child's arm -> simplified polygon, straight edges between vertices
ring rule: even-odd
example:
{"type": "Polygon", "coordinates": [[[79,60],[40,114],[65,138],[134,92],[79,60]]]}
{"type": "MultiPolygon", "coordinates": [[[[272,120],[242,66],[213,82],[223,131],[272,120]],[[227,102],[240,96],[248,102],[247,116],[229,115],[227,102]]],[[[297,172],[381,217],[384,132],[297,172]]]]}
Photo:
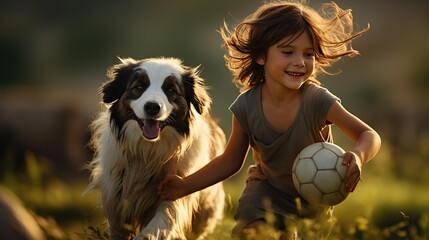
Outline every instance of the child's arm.
{"type": "Polygon", "coordinates": [[[338,126],[342,131],[356,142],[355,148],[351,151],[346,152],[344,156],[343,164],[348,165],[349,167],[345,177],[345,184],[348,191],[352,192],[355,188],[360,178],[362,165],[372,159],[376,154],[380,148],[381,144],[381,140],[379,134],[358,118],[346,110],[339,102],[335,102],[330,108],[328,112],[327,119],[330,122],[338,126]]]}
{"type": "Polygon", "coordinates": [[[160,184],[158,188],[158,195],[165,200],[174,200],[203,189],[219,182],[231,176],[240,170],[243,164],[247,154],[249,146],[249,140],[247,134],[243,131],[235,117],[233,117],[232,124],[232,131],[227,145],[223,154],[215,158],[205,166],[196,172],[184,178],[182,178],[176,175],[167,175],[165,179],[160,184]]]}

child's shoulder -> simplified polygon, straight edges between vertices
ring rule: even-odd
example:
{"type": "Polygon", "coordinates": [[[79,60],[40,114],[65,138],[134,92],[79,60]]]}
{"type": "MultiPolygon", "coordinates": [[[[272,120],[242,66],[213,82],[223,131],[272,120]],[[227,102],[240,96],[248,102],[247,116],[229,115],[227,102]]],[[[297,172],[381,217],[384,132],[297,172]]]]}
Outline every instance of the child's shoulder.
{"type": "Polygon", "coordinates": [[[313,91],[321,89],[326,89],[326,88],[309,80],[305,82],[303,86],[304,90],[309,89],[313,91]]]}
{"type": "Polygon", "coordinates": [[[259,85],[258,85],[243,91],[245,92],[240,93],[232,104],[231,106],[234,106],[234,108],[238,108],[247,109],[247,108],[256,106],[260,103],[257,102],[260,101],[260,89],[259,85]]]}
{"type": "Polygon", "coordinates": [[[260,94],[261,84],[259,84],[247,89],[241,93],[240,94],[237,98],[237,99],[239,98],[247,100],[249,100],[257,98],[261,95],[260,94]]]}
{"type": "Polygon", "coordinates": [[[303,90],[304,102],[317,104],[322,103],[337,101],[341,101],[337,96],[332,93],[326,88],[323,86],[319,85],[310,82],[305,85],[303,90]]]}
{"type": "Polygon", "coordinates": [[[304,86],[303,87],[303,91],[304,95],[310,95],[310,96],[314,94],[332,94],[326,87],[316,84],[312,82],[306,82],[304,86]]]}

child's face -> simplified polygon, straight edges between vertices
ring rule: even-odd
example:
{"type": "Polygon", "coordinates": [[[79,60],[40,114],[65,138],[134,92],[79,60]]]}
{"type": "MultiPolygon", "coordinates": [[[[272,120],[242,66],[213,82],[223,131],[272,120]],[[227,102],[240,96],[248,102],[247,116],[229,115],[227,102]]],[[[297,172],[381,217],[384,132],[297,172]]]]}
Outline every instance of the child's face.
{"type": "Polygon", "coordinates": [[[257,63],[264,66],[265,80],[278,83],[280,85],[292,89],[299,89],[306,80],[310,77],[314,70],[315,66],[315,52],[312,41],[308,34],[304,31],[300,36],[290,43],[281,45],[283,43],[289,40],[290,36],[286,37],[277,43],[269,47],[265,58],[258,59],[257,63]]]}

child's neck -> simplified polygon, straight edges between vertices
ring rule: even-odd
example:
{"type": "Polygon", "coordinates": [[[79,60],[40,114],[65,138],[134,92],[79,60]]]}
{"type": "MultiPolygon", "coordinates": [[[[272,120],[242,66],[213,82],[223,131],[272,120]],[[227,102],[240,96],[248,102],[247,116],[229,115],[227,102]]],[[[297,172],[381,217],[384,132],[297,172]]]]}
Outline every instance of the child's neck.
{"type": "Polygon", "coordinates": [[[284,132],[291,126],[295,119],[299,110],[301,102],[301,88],[296,90],[286,89],[270,88],[265,82],[262,86],[262,111],[266,121],[270,124],[272,128],[279,132],[284,132]]]}
{"type": "Polygon", "coordinates": [[[265,97],[270,103],[271,104],[278,107],[284,106],[285,104],[288,105],[294,102],[301,97],[302,87],[298,89],[292,89],[284,87],[277,85],[268,84],[267,82],[264,82],[262,86],[262,92],[265,97]]]}

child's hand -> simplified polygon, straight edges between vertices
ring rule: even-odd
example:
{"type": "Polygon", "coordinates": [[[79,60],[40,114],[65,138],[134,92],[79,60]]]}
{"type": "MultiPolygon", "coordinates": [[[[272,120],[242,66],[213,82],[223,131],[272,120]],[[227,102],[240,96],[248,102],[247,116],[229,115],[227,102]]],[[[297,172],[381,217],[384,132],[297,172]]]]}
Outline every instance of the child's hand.
{"type": "Polygon", "coordinates": [[[184,193],[185,184],[182,178],[179,176],[172,174],[168,174],[164,179],[159,185],[158,188],[158,193],[159,197],[163,200],[170,200],[172,201],[182,197],[186,195],[185,191],[184,193]]]}
{"type": "Polygon", "coordinates": [[[354,191],[360,179],[361,173],[362,162],[360,158],[356,153],[349,151],[344,154],[343,164],[348,166],[344,181],[345,181],[345,186],[347,190],[347,191],[352,192],[354,191]]]}

